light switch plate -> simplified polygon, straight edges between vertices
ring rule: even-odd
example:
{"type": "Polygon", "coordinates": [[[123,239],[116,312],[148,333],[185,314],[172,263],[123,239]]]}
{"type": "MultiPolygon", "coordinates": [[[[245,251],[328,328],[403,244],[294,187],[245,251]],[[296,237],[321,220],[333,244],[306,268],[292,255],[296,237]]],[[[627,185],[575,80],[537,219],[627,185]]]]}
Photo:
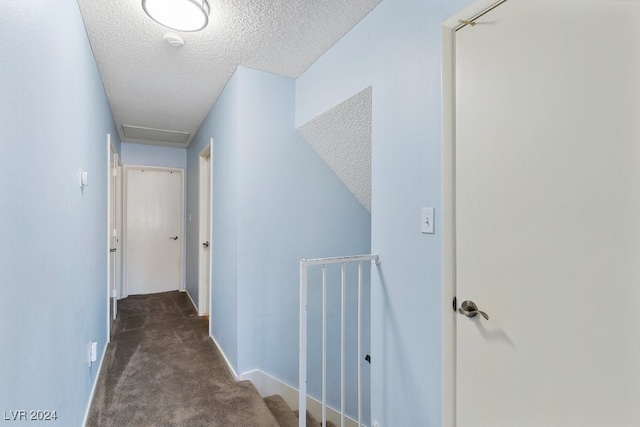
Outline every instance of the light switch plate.
{"type": "Polygon", "coordinates": [[[435,211],[433,207],[426,207],[421,209],[421,232],[425,234],[435,234],[434,219],[435,211]]]}

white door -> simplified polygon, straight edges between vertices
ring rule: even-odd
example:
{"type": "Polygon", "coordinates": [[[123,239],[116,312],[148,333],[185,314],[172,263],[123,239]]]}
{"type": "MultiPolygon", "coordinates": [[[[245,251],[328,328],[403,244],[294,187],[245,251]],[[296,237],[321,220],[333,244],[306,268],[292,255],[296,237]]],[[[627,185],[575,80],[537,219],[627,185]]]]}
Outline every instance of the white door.
{"type": "Polygon", "coordinates": [[[148,294],[176,290],[180,288],[182,276],[182,257],[183,251],[182,234],[182,219],[183,203],[182,193],[183,181],[182,170],[144,167],[126,167],[126,251],[125,284],[128,294],[148,294]]]}
{"type": "Polygon", "coordinates": [[[640,425],[640,319],[635,302],[640,300],[640,25],[640,1],[595,0],[510,0],[456,33],[456,290],[459,307],[464,300],[472,300],[490,318],[457,316],[457,427],[630,427],[640,425]]]}

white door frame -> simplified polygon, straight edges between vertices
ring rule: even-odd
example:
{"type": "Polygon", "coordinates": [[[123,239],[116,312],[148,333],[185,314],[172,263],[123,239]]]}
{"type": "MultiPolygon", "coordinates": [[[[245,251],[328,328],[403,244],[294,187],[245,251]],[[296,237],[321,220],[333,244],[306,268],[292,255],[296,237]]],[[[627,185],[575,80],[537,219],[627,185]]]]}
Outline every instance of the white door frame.
{"type": "MultiPolygon", "coordinates": [[[[112,272],[117,271],[118,261],[118,254],[112,255],[110,249],[112,248],[113,230],[112,225],[113,215],[113,211],[118,205],[116,200],[117,194],[115,193],[117,186],[114,189],[114,182],[113,171],[117,161],[117,151],[111,140],[111,134],[107,134],[106,144],[107,164],[107,242],[107,296],[106,300],[107,306],[107,342],[111,342],[112,310],[111,306],[113,297],[112,290],[112,280],[117,280],[117,275],[112,272]]],[[[116,312],[115,306],[112,312],[116,312]]]]}
{"type": "Polygon", "coordinates": [[[117,300],[121,294],[121,278],[122,256],[121,239],[122,229],[122,200],[121,165],[119,155],[112,143],[112,149],[111,153],[112,159],[110,174],[110,179],[112,196],[110,199],[114,205],[110,207],[110,212],[113,217],[113,230],[110,238],[113,239],[110,246],[115,247],[116,251],[114,257],[114,265],[111,272],[116,274],[113,280],[113,286],[110,292],[110,296],[116,300],[116,309],[114,315],[117,314],[117,300]]]}
{"type": "Polygon", "coordinates": [[[111,236],[112,232],[111,227],[111,192],[113,191],[111,183],[112,179],[112,152],[113,148],[111,142],[111,135],[107,134],[106,144],[107,176],[107,189],[106,193],[107,201],[107,222],[106,226],[107,230],[106,249],[107,273],[106,299],[107,327],[107,342],[111,342],[111,264],[111,254],[110,250],[111,246],[111,236]]]}
{"type": "Polygon", "coordinates": [[[179,291],[184,292],[185,288],[184,278],[185,272],[184,254],[185,250],[184,227],[184,212],[185,202],[184,179],[184,169],[180,168],[176,168],[136,165],[124,165],[122,169],[123,173],[123,194],[122,205],[123,209],[122,222],[122,240],[126,243],[121,247],[123,248],[122,279],[122,293],[121,297],[124,298],[128,296],[128,289],[126,281],[127,273],[127,214],[127,201],[128,197],[127,172],[130,170],[143,170],[154,171],[171,172],[179,174],[181,178],[181,183],[180,220],[179,233],[178,237],[181,242],[181,248],[179,252],[180,256],[180,273],[179,271],[180,282],[178,288],[179,291]]]}
{"type": "Polygon", "coordinates": [[[211,250],[212,245],[211,232],[212,227],[211,216],[212,187],[213,175],[212,171],[213,159],[213,137],[209,142],[202,150],[199,155],[199,225],[198,230],[199,238],[198,242],[199,264],[199,271],[198,310],[200,317],[209,313],[209,300],[211,293],[211,250]],[[205,248],[202,244],[209,241],[209,247],[205,248]],[[207,278],[207,270],[208,272],[208,281],[207,278]],[[208,164],[208,172],[206,168],[208,164]]]}
{"type": "Polygon", "coordinates": [[[455,31],[461,25],[459,20],[472,20],[504,0],[477,0],[447,20],[442,25],[442,129],[442,285],[442,390],[442,425],[446,427],[456,427],[456,326],[457,318],[453,306],[453,301],[456,294],[455,233],[455,83],[456,79],[455,48],[455,31]]]}
{"type": "Polygon", "coordinates": [[[116,262],[115,271],[116,275],[115,282],[115,296],[116,300],[120,299],[123,293],[122,288],[123,245],[123,222],[122,217],[123,212],[122,208],[123,204],[123,181],[122,177],[123,169],[119,154],[115,153],[116,158],[114,162],[115,172],[115,201],[116,205],[115,210],[115,225],[117,230],[116,243],[117,252],[116,253],[116,262]]]}

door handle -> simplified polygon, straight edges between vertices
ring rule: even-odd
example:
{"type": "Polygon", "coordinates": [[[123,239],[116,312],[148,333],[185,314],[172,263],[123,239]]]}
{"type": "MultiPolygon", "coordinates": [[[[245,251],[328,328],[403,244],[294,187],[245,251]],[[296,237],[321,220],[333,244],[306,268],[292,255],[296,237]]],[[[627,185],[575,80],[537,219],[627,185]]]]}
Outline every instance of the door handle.
{"type": "Polygon", "coordinates": [[[208,241],[203,243],[202,242],[202,246],[206,248],[208,248],[210,245],[208,241]]]}
{"type": "Polygon", "coordinates": [[[110,248],[110,253],[113,253],[117,251],[117,248],[110,248]]]}
{"type": "Polygon", "coordinates": [[[478,310],[477,305],[472,301],[468,300],[463,302],[458,310],[458,313],[470,318],[472,318],[479,314],[487,320],[489,320],[489,316],[485,312],[478,310]]]}
{"type": "Polygon", "coordinates": [[[168,237],[173,240],[178,240],[178,236],[174,236],[172,237],[168,237]]]}

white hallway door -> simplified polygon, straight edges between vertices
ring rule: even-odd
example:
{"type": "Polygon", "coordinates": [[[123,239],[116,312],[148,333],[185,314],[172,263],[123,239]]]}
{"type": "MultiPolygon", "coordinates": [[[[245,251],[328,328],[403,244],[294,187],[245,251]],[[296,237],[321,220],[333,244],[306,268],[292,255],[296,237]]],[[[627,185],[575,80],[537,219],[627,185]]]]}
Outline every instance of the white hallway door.
{"type": "Polygon", "coordinates": [[[183,173],[181,169],[173,169],[146,167],[134,167],[126,166],[126,280],[125,285],[128,294],[148,294],[176,290],[180,289],[183,273],[183,222],[182,218],[183,206],[183,173]]]}
{"type": "Polygon", "coordinates": [[[510,0],[456,33],[456,136],[455,155],[456,221],[456,293],[459,305],[469,299],[490,317],[457,315],[456,413],[458,427],[628,427],[640,425],[640,319],[636,302],[640,300],[640,26],[640,2],[612,0],[510,0]]]}

